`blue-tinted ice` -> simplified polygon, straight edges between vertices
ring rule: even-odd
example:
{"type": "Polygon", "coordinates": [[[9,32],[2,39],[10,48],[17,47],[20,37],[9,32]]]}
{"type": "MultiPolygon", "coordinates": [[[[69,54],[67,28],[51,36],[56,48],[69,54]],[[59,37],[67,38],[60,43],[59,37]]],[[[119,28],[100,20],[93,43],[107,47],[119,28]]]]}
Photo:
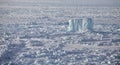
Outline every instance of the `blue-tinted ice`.
{"type": "Polygon", "coordinates": [[[69,20],[69,24],[68,31],[75,32],[81,32],[79,33],[84,32],[85,32],[89,30],[93,31],[91,30],[93,30],[93,24],[94,26],[93,21],[91,18],[79,18],[77,19],[73,19],[69,20]]]}

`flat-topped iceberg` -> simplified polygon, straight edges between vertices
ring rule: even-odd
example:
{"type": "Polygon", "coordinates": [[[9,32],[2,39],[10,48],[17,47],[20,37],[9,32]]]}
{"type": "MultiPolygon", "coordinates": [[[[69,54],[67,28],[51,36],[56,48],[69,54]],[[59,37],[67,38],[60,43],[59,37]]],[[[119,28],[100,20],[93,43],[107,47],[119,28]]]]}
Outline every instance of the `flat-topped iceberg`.
{"type": "Polygon", "coordinates": [[[69,22],[68,31],[75,32],[85,32],[89,30],[93,30],[93,24],[94,26],[93,21],[91,18],[80,18],[78,19],[73,19],[69,20],[69,22]]]}

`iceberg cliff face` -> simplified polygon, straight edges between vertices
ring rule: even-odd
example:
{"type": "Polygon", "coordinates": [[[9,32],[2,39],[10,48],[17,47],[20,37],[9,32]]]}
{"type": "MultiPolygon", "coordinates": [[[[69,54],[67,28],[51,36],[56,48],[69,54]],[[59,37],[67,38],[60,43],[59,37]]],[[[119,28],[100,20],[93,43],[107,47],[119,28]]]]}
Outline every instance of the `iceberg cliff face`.
{"type": "Polygon", "coordinates": [[[69,24],[68,31],[75,32],[84,32],[90,30],[94,29],[93,28],[93,24],[94,26],[92,19],[90,18],[83,18],[79,19],[73,19],[69,20],[69,24]]]}

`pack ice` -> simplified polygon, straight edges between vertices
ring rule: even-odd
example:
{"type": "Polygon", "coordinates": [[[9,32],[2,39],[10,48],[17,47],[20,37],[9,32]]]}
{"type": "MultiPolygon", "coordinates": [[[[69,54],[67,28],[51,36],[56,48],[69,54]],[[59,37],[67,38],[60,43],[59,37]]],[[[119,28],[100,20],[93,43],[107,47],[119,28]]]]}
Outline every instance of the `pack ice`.
{"type": "Polygon", "coordinates": [[[93,24],[94,26],[93,21],[91,18],[79,18],[77,19],[73,19],[69,20],[69,22],[68,31],[73,32],[85,32],[89,30],[93,30],[93,24]]]}

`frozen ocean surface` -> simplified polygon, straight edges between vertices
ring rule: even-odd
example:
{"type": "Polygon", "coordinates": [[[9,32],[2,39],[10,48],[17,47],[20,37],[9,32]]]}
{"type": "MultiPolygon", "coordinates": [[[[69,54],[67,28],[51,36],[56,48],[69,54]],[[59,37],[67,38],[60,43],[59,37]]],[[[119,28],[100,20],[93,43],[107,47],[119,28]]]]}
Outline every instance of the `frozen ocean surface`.
{"type": "Polygon", "coordinates": [[[100,6],[101,4],[96,5],[97,1],[95,0],[92,2],[88,4],[84,5],[88,0],[82,1],[84,0],[81,0],[83,4],[78,4],[81,2],[77,0],[24,0],[0,0],[0,65],[120,65],[120,11],[119,0],[108,0],[110,1],[108,2],[112,4],[106,4],[108,1],[101,0],[101,2],[103,6],[100,6]],[[94,23],[93,30],[94,31],[87,31],[83,33],[75,32],[71,32],[67,31],[67,27],[69,27],[69,25],[68,21],[74,18],[92,18],[94,23]]]}

